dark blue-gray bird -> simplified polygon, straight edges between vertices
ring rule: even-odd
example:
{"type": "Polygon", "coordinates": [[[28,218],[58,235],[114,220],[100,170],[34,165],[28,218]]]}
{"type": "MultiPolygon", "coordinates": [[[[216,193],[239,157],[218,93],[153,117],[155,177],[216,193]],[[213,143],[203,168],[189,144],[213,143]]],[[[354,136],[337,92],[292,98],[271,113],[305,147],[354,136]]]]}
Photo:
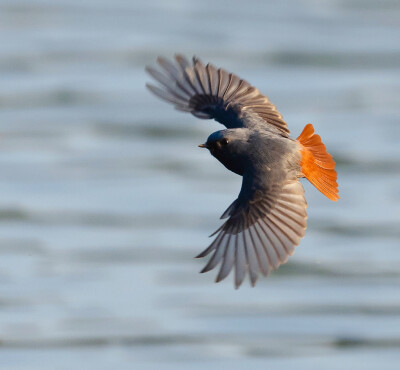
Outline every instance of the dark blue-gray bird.
{"type": "Polygon", "coordinates": [[[304,189],[298,179],[305,177],[328,198],[334,201],[339,200],[335,163],[311,124],[307,124],[297,140],[290,138],[286,122],[268,98],[244,80],[233,74],[209,64],[205,65],[195,56],[191,62],[178,54],[172,62],[161,57],[157,58],[159,69],[147,67],[147,71],[160,85],[146,85],[157,96],[173,104],[177,110],[191,113],[200,119],[213,119],[223,124],[227,129],[215,132],[200,147],[205,148],[227,168],[242,177],[242,186],[238,197],[220,217],[228,220],[211,236],[216,235],[214,242],[197,257],[212,255],[202,272],[207,272],[221,264],[216,280],[218,282],[225,278],[234,267],[235,273],[235,287],[239,288],[248,271],[252,287],[256,283],[259,272],[266,276],[286,261],[305,234],[307,216],[304,189]]]}

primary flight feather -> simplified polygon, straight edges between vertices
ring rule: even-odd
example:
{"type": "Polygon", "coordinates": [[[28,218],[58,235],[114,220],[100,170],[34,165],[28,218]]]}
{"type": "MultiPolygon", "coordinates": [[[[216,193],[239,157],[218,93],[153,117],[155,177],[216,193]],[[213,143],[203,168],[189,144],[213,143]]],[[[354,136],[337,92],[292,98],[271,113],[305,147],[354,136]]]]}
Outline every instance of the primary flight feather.
{"type": "Polygon", "coordinates": [[[181,55],[175,55],[175,63],[161,57],[157,59],[160,69],[146,67],[147,71],[160,85],[146,85],[157,96],[173,104],[176,109],[191,113],[198,118],[215,120],[223,124],[227,129],[215,132],[208,137],[207,142],[198,146],[205,148],[228,169],[243,177],[241,190],[238,197],[220,217],[227,220],[214,234],[215,238],[211,245],[197,257],[203,257],[212,254],[202,273],[221,265],[216,281],[222,281],[234,268],[236,288],[240,286],[248,272],[252,286],[256,283],[260,271],[264,276],[287,261],[305,233],[307,216],[306,209],[307,205],[299,178],[305,177],[328,198],[334,201],[339,200],[335,163],[311,125],[307,125],[297,140],[290,138],[286,122],[268,98],[247,82],[233,74],[209,64],[205,65],[194,56],[191,63],[181,55]]]}

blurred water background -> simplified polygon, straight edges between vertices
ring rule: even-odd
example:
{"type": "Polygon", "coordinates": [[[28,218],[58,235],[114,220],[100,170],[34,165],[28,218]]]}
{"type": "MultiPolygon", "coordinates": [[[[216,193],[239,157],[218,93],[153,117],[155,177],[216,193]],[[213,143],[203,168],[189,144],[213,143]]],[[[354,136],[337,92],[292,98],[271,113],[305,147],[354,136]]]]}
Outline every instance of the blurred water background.
{"type": "Polygon", "coordinates": [[[0,5],[0,369],[222,369],[399,369],[400,355],[400,124],[400,1],[374,0],[229,1],[35,0],[1,0],[0,5]],[[178,112],[146,92],[144,66],[153,63],[157,55],[171,56],[177,51],[234,71],[254,84],[278,106],[295,138],[307,122],[312,122],[337,161],[341,200],[335,205],[305,182],[309,219],[307,234],[289,262],[267,279],[260,279],[254,290],[247,281],[237,292],[230,277],[220,284],[214,284],[215,273],[197,274],[205,262],[192,258],[210,243],[207,236],[220,225],[219,216],[238,194],[241,180],[196,146],[221,125],[178,112]]]}

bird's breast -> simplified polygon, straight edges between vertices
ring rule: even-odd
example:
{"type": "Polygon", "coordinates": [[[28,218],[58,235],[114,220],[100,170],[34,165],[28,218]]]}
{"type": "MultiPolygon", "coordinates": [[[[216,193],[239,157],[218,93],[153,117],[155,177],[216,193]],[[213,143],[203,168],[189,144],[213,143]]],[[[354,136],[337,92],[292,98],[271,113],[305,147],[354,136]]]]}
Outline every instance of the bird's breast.
{"type": "Polygon", "coordinates": [[[219,161],[229,170],[241,176],[243,176],[244,172],[245,172],[249,165],[247,159],[242,156],[232,154],[228,155],[227,155],[223,153],[212,153],[213,156],[219,161]]]}

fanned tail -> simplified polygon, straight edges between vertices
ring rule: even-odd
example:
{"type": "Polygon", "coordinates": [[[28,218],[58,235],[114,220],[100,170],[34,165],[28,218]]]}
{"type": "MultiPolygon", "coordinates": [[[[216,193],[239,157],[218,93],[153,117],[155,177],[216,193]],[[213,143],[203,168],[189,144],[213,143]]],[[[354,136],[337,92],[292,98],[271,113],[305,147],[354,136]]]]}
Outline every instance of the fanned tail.
{"type": "Polygon", "coordinates": [[[322,193],[331,200],[336,201],[340,198],[338,194],[337,174],[335,170],[335,163],[331,155],[327,151],[325,146],[322,142],[320,136],[314,133],[314,129],[312,124],[307,124],[300,135],[297,139],[301,146],[301,169],[304,176],[322,193]]]}

